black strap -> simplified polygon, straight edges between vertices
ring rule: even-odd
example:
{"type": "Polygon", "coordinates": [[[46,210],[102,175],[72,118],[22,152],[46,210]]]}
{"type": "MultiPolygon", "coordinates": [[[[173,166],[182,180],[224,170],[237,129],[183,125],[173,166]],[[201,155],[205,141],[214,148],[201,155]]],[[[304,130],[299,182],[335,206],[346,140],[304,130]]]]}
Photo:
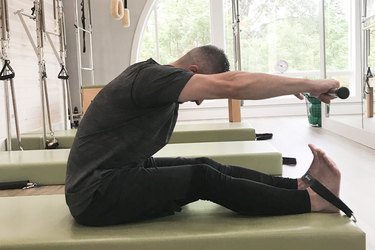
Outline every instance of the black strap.
{"type": "Polygon", "coordinates": [[[0,182],[0,190],[15,189],[25,189],[37,186],[36,183],[33,183],[28,180],[21,180],[23,181],[18,181],[4,182],[0,182]]]}
{"type": "Polygon", "coordinates": [[[42,73],[42,79],[48,78],[47,77],[46,66],[44,60],[42,63],[42,70],[41,75],[42,73]]]}
{"type": "Polygon", "coordinates": [[[84,1],[86,0],[82,0],[81,3],[81,13],[82,11],[81,19],[83,31],[82,30],[83,40],[83,53],[87,52],[86,51],[85,32],[86,34],[85,27],[86,29],[85,21],[86,17],[85,16],[85,8],[84,1]]]}
{"type": "Polygon", "coordinates": [[[31,12],[31,16],[34,16],[35,14],[36,6],[35,8],[35,3],[34,1],[34,5],[31,9],[32,13],[31,12]]]}
{"type": "Polygon", "coordinates": [[[65,80],[69,79],[69,76],[64,66],[65,65],[61,65],[61,69],[58,75],[58,79],[63,79],[65,80]]]}
{"type": "Polygon", "coordinates": [[[305,182],[309,184],[312,190],[314,191],[323,198],[342,211],[350,218],[353,217],[353,221],[356,222],[356,218],[354,217],[353,212],[342,200],[335,195],[317,180],[307,173],[301,178],[305,181],[305,182]]]}
{"type": "Polygon", "coordinates": [[[272,139],[273,135],[272,133],[259,133],[257,134],[256,135],[256,140],[267,140],[272,139]]]}
{"type": "Polygon", "coordinates": [[[6,80],[11,79],[15,77],[15,73],[11,66],[10,67],[10,62],[9,60],[5,60],[3,67],[0,73],[0,80],[6,80]],[[8,71],[12,72],[9,74],[5,74],[7,69],[8,71]]]}
{"type": "Polygon", "coordinates": [[[283,163],[283,165],[296,165],[297,163],[297,162],[296,158],[288,157],[282,157],[283,163]]]}

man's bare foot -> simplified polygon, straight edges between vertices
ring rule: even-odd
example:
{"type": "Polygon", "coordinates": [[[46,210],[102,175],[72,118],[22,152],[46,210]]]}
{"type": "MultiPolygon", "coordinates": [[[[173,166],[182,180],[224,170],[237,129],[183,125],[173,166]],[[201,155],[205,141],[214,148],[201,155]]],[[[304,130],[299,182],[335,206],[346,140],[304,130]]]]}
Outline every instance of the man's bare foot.
{"type": "Polygon", "coordinates": [[[307,188],[307,192],[309,193],[311,208],[311,212],[320,212],[331,213],[335,213],[339,212],[339,209],[326,200],[316,193],[310,188],[307,188]]]}
{"type": "MultiPolygon", "coordinates": [[[[308,144],[312,152],[314,157],[309,169],[308,169],[307,173],[320,182],[326,187],[334,194],[339,197],[341,174],[333,160],[328,157],[325,152],[311,144],[308,144]]],[[[307,189],[310,196],[311,206],[311,211],[330,212],[336,212],[339,210],[317,194],[302,181],[302,179],[298,179],[299,189],[307,189]]]]}

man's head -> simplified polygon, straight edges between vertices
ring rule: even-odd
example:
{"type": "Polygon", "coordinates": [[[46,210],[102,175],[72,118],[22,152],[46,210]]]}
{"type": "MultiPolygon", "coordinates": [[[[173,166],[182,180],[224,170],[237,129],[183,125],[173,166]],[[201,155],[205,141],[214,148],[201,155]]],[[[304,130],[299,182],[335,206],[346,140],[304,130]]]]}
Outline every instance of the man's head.
{"type": "Polygon", "coordinates": [[[212,45],[207,45],[203,46],[197,47],[191,50],[171,65],[178,67],[184,68],[190,70],[195,73],[204,74],[211,74],[220,73],[224,72],[229,71],[229,62],[223,50],[220,49],[212,45]]]}

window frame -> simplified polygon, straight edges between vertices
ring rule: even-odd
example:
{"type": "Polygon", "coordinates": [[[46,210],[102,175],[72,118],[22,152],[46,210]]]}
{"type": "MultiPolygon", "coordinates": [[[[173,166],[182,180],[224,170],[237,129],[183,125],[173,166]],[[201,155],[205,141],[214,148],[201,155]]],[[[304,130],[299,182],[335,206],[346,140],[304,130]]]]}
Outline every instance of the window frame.
{"type": "MultiPolygon", "coordinates": [[[[350,61],[353,62],[348,71],[340,71],[340,73],[349,74],[353,74],[353,80],[355,83],[355,95],[351,95],[348,99],[345,100],[345,103],[357,103],[361,101],[361,72],[360,43],[357,34],[360,34],[360,30],[358,30],[358,16],[356,2],[355,0],[350,0],[352,15],[349,26],[350,51],[349,52],[350,61]]],[[[224,0],[210,0],[210,17],[211,15],[210,25],[211,43],[225,50],[224,5],[224,0]],[[219,21],[222,25],[216,25],[219,21]]],[[[147,21],[150,14],[154,9],[156,0],[147,0],[139,19],[135,32],[132,44],[131,56],[130,60],[131,64],[136,63],[139,59],[141,44],[143,37],[143,33],[147,24],[147,21]]],[[[287,96],[283,97],[274,98],[255,101],[247,100],[243,102],[242,108],[245,112],[245,116],[250,115],[245,109],[260,107],[264,108],[266,106],[271,109],[275,105],[298,105],[301,107],[296,114],[302,115],[306,113],[305,104],[293,96],[287,96]]],[[[184,104],[181,108],[185,108],[190,109],[194,107],[199,109],[208,108],[218,108],[227,107],[227,100],[207,100],[200,106],[195,106],[195,104],[184,104]]],[[[321,56],[320,58],[321,64],[325,63],[322,53],[322,46],[324,46],[324,30],[322,24],[320,30],[321,56]]],[[[325,77],[323,66],[319,72],[298,72],[309,74],[320,75],[320,77],[325,77]]],[[[319,16],[320,21],[323,22],[323,15],[320,11],[319,16]]],[[[344,102],[342,99],[334,102],[339,104],[344,102]]],[[[293,76],[294,72],[290,72],[285,76],[293,76]]],[[[323,4],[325,0],[318,0],[323,4]]],[[[280,114],[279,111],[274,114],[280,114]]],[[[338,112],[345,112],[343,110],[338,112]]]]}

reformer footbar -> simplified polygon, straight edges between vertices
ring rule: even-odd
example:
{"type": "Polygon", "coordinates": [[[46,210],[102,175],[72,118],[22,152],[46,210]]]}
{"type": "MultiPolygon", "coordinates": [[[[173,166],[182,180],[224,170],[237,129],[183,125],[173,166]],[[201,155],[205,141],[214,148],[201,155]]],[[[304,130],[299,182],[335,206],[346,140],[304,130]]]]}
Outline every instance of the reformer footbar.
{"type": "Polygon", "coordinates": [[[310,188],[323,198],[339,209],[355,222],[357,221],[354,215],[352,210],[339,198],[335,195],[322,184],[308,173],[306,173],[302,178],[302,180],[310,186],[310,188]]]}

